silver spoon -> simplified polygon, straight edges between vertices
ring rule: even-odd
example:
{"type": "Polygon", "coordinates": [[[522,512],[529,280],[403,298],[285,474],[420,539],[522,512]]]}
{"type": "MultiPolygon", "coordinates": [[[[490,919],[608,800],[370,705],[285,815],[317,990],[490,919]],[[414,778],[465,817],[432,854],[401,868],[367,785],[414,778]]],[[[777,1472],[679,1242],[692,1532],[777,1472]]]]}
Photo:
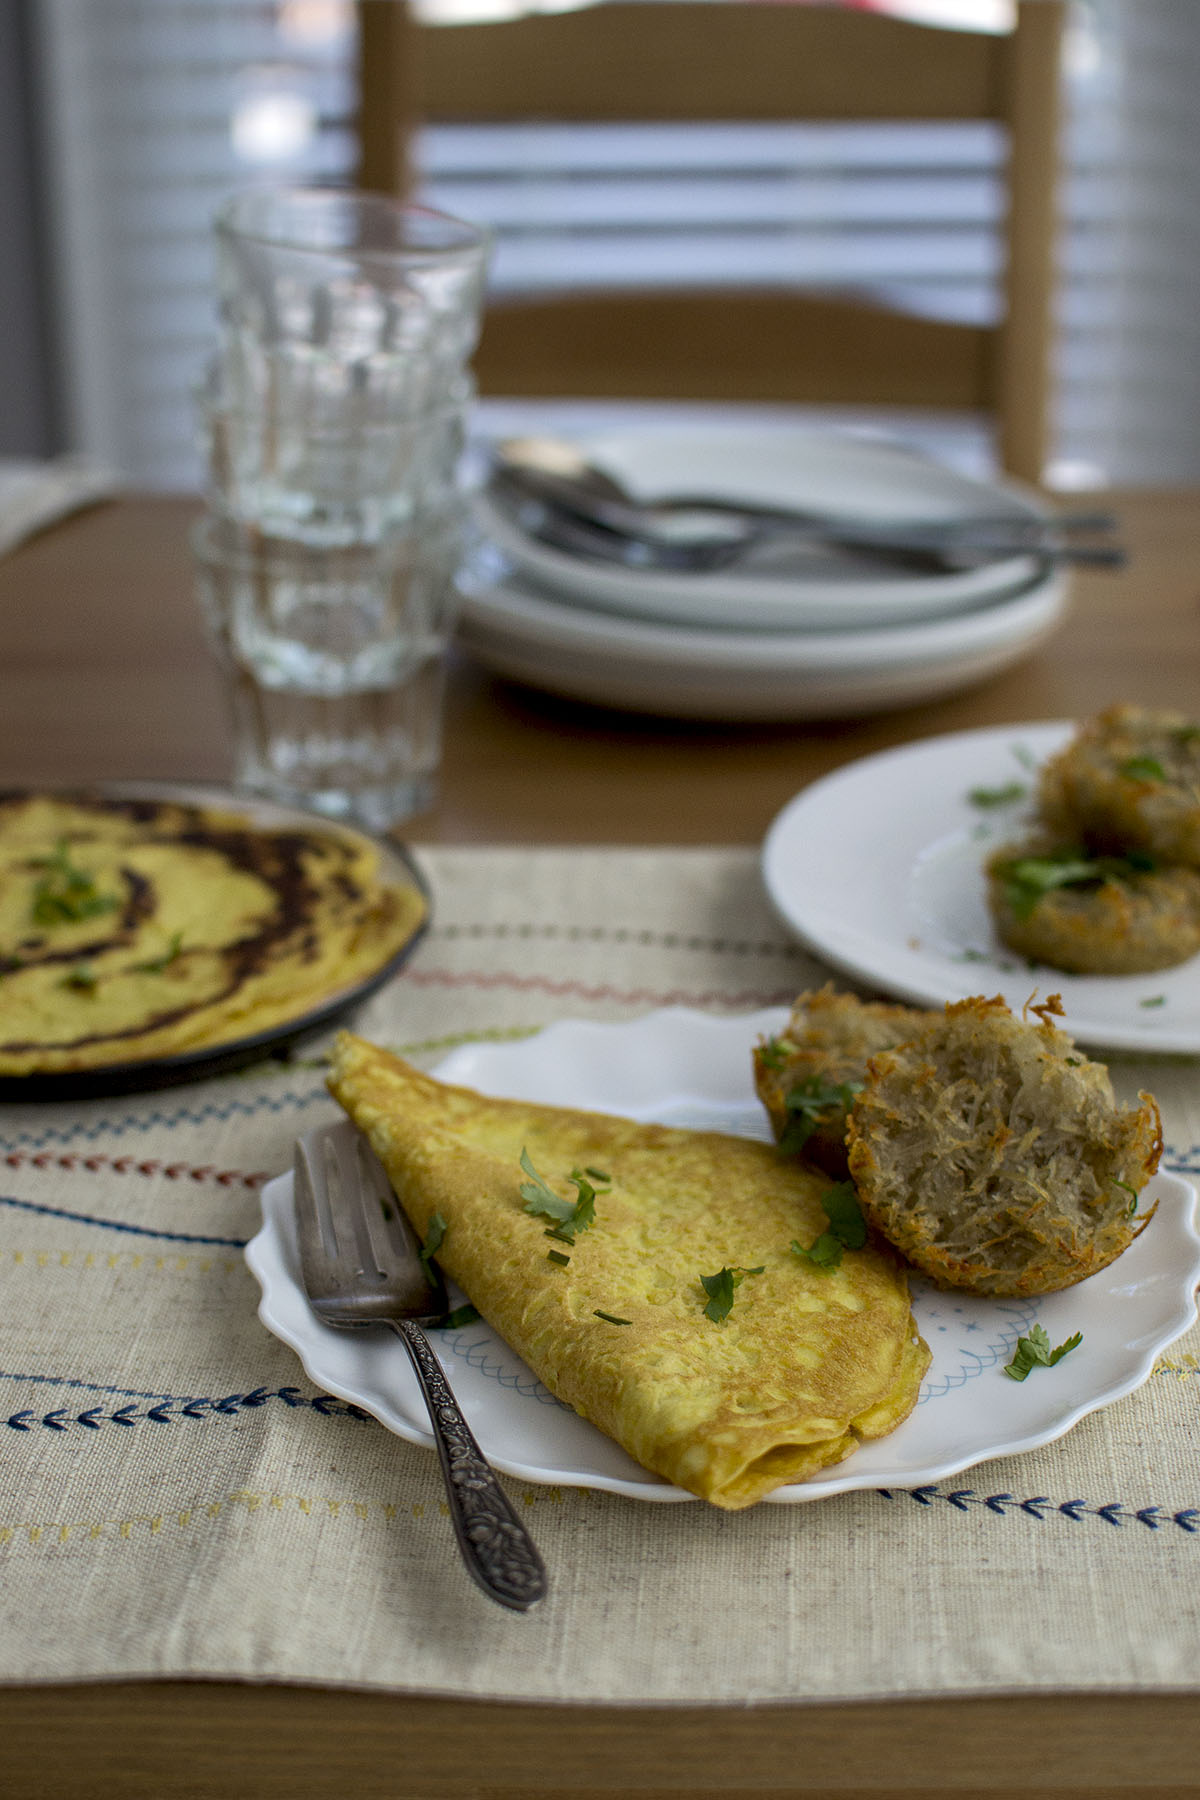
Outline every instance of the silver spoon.
{"type": "Polygon", "coordinates": [[[494,448],[491,487],[511,498],[532,497],[594,525],[644,541],[669,540],[675,544],[726,541],[736,548],[760,542],[765,535],[799,536],[873,550],[1006,555],[1028,552],[1061,552],[1066,559],[1117,567],[1125,559],[1116,546],[1062,547],[1059,536],[1062,531],[1110,530],[1116,522],[1109,513],[1071,513],[1048,520],[1015,513],[963,515],[953,519],[891,520],[762,504],[699,493],[676,494],[641,503],[612,475],[591,463],[574,444],[553,438],[529,437],[504,440],[494,448]]]}
{"type": "Polygon", "coordinates": [[[560,493],[550,477],[533,483],[512,479],[506,470],[497,469],[488,487],[491,498],[529,536],[553,548],[638,569],[704,573],[734,566],[754,549],[773,540],[823,544],[894,568],[937,573],[968,568],[993,559],[1029,553],[1044,561],[1114,567],[1124,563],[1124,553],[1117,546],[1064,544],[1046,538],[990,543],[981,537],[952,540],[944,534],[918,531],[844,531],[832,523],[797,531],[791,522],[729,513],[698,518],[694,512],[674,514],[666,524],[624,504],[560,493]]]}

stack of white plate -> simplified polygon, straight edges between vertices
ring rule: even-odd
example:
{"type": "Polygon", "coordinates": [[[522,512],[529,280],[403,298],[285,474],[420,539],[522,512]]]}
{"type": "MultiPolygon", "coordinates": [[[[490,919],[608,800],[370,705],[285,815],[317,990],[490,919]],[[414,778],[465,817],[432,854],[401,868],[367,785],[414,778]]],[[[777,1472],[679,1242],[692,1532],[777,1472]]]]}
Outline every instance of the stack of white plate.
{"type": "MultiPolygon", "coordinates": [[[[748,721],[791,720],[857,714],[909,704],[976,683],[1024,657],[1058,625],[1065,609],[1066,584],[1061,572],[1032,555],[1014,554],[966,567],[928,571],[814,544],[772,543],[717,573],[643,572],[553,548],[526,533],[508,512],[481,492],[473,503],[481,540],[463,582],[460,643],[499,674],[569,697],[666,716],[748,721]]],[[[870,436],[714,425],[608,434],[575,441],[585,457],[617,477],[640,501],[702,491],[751,502],[840,512],[902,523],[988,515],[1040,520],[1045,513],[1036,497],[1009,484],[974,481],[898,444],[870,436]]]]}

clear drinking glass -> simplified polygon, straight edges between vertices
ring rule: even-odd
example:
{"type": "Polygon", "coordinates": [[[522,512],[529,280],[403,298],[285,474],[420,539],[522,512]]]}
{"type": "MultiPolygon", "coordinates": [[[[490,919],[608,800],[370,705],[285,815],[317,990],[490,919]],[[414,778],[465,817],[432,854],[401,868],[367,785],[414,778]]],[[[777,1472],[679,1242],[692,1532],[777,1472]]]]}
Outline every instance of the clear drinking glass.
{"type": "Polygon", "coordinates": [[[428,807],[434,802],[441,749],[445,652],[454,621],[456,572],[464,525],[456,499],[412,532],[395,533],[371,545],[321,546],[261,534],[209,517],[192,533],[198,593],[212,642],[227,674],[233,722],[236,779],[252,789],[381,830],[428,807]]]}
{"type": "Polygon", "coordinates": [[[214,364],[196,395],[201,446],[207,459],[209,500],[215,513],[255,525],[262,533],[332,546],[373,543],[394,532],[412,528],[427,513],[443,507],[456,482],[466,442],[468,407],[474,391],[468,375],[458,375],[443,403],[391,423],[365,426],[351,422],[313,427],[303,421],[270,415],[253,407],[232,405],[222,392],[220,372],[214,364]]]}
{"type": "Polygon", "coordinates": [[[477,342],[489,237],[482,229],[429,209],[402,204],[383,195],[328,188],[250,190],[235,196],[219,211],[215,225],[223,387],[234,410],[251,410],[296,432],[371,428],[420,414],[443,402],[477,342]]]}

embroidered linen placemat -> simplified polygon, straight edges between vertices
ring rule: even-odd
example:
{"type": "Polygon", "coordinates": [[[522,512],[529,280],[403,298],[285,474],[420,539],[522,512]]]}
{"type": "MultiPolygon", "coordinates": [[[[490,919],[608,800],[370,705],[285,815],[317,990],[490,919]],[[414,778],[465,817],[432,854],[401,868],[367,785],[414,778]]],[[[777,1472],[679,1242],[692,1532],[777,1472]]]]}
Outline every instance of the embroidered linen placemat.
{"type": "MultiPolygon", "coordinates": [[[[509,1615],[480,1596],[457,1564],[435,1458],[318,1390],[255,1316],[259,1295],[240,1250],[257,1228],[262,1181],[289,1166],[294,1134],[335,1114],[316,1063],[320,1047],[294,1063],[154,1095],[6,1109],[0,1129],[0,1680],[11,1682],[175,1675],[287,1680],[477,1697],[580,1702],[733,1703],[1038,1690],[1181,1690],[1200,1686],[1200,1333],[1179,1341],[1140,1392],[1086,1419],[1058,1443],[916,1491],[862,1491],[808,1505],[765,1505],[732,1516],[698,1504],[662,1506],[584,1490],[507,1485],[528,1518],[553,1577],[551,1598],[529,1617],[509,1615]]],[[[363,1009],[357,1028],[429,1067],[461,1040],[518,1035],[568,1015],[623,1020],[668,1003],[733,1013],[787,1000],[828,973],[788,940],[768,910],[750,851],[422,851],[436,897],[436,921],[408,970],[363,1009]]],[[[1200,1110],[1192,1061],[1114,1062],[1123,1097],[1149,1085],[1164,1108],[1170,1167],[1200,1170],[1200,1110]]]]}

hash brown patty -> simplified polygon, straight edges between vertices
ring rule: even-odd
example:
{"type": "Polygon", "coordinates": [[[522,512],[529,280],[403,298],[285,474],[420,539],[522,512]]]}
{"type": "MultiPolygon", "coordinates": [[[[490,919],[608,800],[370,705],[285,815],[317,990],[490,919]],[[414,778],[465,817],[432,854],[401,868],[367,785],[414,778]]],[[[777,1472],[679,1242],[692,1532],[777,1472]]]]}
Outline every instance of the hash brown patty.
{"type": "Polygon", "coordinates": [[[868,1219],[909,1261],[941,1286],[1000,1296],[1034,1295],[1069,1287],[1107,1265],[1128,1246],[1150,1217],[1138,1213],[1138,1195],[1157,1167],[1163,1144],[1158,1107],[1147,1093],[1135,1109],[1118,1105],[1105,1066],[1088,1060],[1049,1019],[1062,1008],[1054,996],[1028,1018],[1016,1018],[1002,1000],[975,997],[955,1003],[925,1021],[907,1043],[870,1058],[866,1084],[854,1099],[848,1125],[849,1169],[868,1219]]]}

